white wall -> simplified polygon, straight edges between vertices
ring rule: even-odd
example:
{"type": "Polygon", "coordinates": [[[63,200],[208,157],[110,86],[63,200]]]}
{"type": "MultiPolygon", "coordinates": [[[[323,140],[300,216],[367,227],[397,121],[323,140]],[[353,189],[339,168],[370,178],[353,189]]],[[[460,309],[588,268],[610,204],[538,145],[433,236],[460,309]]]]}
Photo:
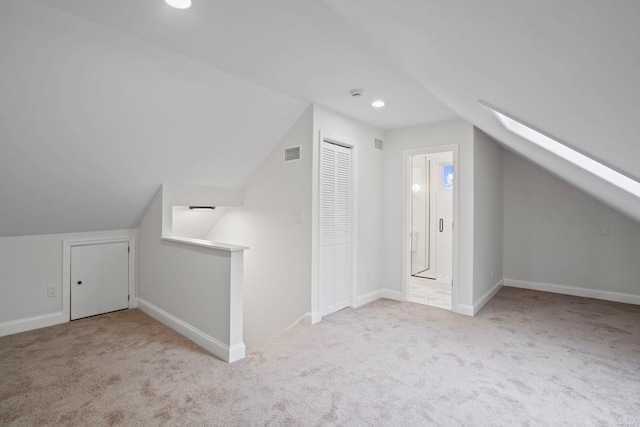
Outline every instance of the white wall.
{"type": "Polygon", "coordinates": [[[62,311],[63,240],[94,240],[136,236],[137,230],[126,229],[109,231],[9,237],[0,237],[0,335],[3,323],[58,313],[62,311]],[[58,297],[47,297],[47,284],[57,284],[58,297]]]}
{"type": "Polygon", "coordinates": [[[504,159],[504,270],[505,284],[539,288],[545,290],[630,302],[640,304],[640,224],[620,214],[571,186],[515,155],[505,152],[504,159]]]}
{"type": "Polygon", "coordinates": [[[474,310],[476,311],[487,302],[500,287],[503,276],[503,167],[502,163],[503,151],[488,135],[474,127],[474,142],[473,147],[474,159],[474,240],[473,297],[474,310]]]}
{"type": "Polygon", "coordinates": [[[309,311],[311,266],[311,167],[313,110],[310,106],[287,133],[244,188],[244,203],[242,208],[229,208],[208,234],[207,239],[249,246],[244,258],[244,327],[245,343],[251,344],[277,333],[294,323],[309,311]],[[289,163],[283,163],[284,148],[301,145],[301,160],[289,163]],[[296,212],[302,212],[303,224],[295,223],[296,212]]]}
{"type": "Polygon", "coordinates": [[[186,206],[172,206],[172,235],[200,239],[206,239],[208,234],[215,224],[226,211],[226,207],[217,207],[213,210],[203,209],[205,210],[193,210],[186,206]]]}
{"type": "Polygon", "coordinates": [[[459,235],[458,250],[459,250],[458,305],[464,306],[467,311],[471,310],[473,303],[474,209],[473,205],[474,185],[473,127],[464,120],[453,120],[389,131],[385,132],[384,169],[384,201],[383,205],[384,221],[382,246],[383,250],[383,286],[401,293],[402,279],[402,214],[403,210],[402,183],[402,150],[445,145],[459,145],[458,157],[459,169],[458,173],[459,205],[459,224],[454,225],[458,228],[459,235]]]}
{"type": "MultiPolygon", "coordinates": [[[[234,335],[234,318],[232,309],[237,308],[242,309],[242,305],[234,305],[234,278],[234,256],[233,252],[162,240],[163,206],[163,197],[165,192],[162,188],[157,193],[142,220],[139,229],[139,268],[138,295],[140,308],[177,330],[219,356],[225,360],[229,360],[230,347],[239,346],[244,357],[244,346],[241,336],[234,335]],[[240,342],[231,342],[236,338],[240,342]]],[[[241,273],[238,287],[242,288],[241,273]]],[[[242,315],[240,311],[240,325],[242,315]]]]}
{"type": "MultiPolygon", "coordinates": [[[[354,216],[357,220],[355,247],[357,251],[357,257],[353,262],[355,269],[355,281],[352,294],[356,300],[351,303],[358,305],[369,301],[374,294],[387,286],[382,279],[382,248],[383,210],[383,151],[374,148],[374,139],[385,139],[383,131],[314,104],[313,139],[314,155],[316,156],[314,164],[314,176],[317,177],[319,161],[320,134],[352,145],[355,162],[353,189],[357,196],[354,201],[354,216]]],[[[317,289],[317,270],[314,269],[312,280],[312,291],[315,295],[317,289]]],[[[318,183],[315,179],[312,188],[317,202],[318,183]]],[[[312,232],[317,240],[317,228],[312,232]]],[[[317,263],[317,251],[313,256],[317,263]]],[[[312,301],[312,312],[316,309],[312,301]]],[[[312,210],[317,214],[317,206],[312,210]]],[[[314,221],[317,226],[317,216],[314,221]]]]}

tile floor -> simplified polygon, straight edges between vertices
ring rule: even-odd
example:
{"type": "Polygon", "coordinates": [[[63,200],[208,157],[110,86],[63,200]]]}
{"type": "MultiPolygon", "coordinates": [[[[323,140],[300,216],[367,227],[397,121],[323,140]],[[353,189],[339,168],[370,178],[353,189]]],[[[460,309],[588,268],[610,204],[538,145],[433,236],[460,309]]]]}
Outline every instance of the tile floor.
{"type": "Polygon", "coordinates": [[[452,309],[452,303],[451,282],[443,282],[411,276],[409,282],[409,286],[407,294],[407,300],[412,302],[450,310],[452,309]]]}

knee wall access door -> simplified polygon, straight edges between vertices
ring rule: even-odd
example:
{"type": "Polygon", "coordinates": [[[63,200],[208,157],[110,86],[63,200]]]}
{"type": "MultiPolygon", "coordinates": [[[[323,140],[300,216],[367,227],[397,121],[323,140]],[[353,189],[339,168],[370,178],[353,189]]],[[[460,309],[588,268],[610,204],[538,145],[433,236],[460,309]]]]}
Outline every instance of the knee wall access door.
{"type": "Polygon", "coordinates": [[[129,308],[129,242],[119,242],[73,246],[71,250],[71,305],[70,319],[73,320],[118,310],[129,308]]]}

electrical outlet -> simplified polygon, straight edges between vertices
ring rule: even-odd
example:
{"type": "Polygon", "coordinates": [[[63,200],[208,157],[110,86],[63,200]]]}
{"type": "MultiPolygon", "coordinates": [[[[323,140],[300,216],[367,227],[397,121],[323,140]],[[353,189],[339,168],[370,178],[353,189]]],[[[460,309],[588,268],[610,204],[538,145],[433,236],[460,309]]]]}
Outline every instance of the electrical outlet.
{"type": "Polygon", "coordinates": [[[58,287],[57,283],[55,283],[47,285],[47,296],[50,297],[57,297],[58,295],[58,287]]]}

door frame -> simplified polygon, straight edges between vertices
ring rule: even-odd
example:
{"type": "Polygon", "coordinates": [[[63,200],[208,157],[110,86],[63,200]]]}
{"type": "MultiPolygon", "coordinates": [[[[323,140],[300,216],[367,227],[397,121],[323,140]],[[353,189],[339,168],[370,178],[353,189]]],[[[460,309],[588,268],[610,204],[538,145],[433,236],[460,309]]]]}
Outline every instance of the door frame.
{"type": "Polygon", "coordinates": [[[351,246],[350,275],[348,307],[353,307],[356,301],[357,289],[357,262],[358,258],[357,241],[357,231],[358,205],[357,201],[358,189],[358,144],[346,138],[318,130],[318,137],[314,138],[312,168],[312,229],[311,296],[311,311],[310,315],[312,324],[318,323],[323,319],[320,310],[319,286],[320,248],[321,241],[320,236],[320,159],[322,142],[325,141],[351,149],[351,183],[350,206],[350,222],[351,228],[350,232],[351,246]]]}
{"type": "Polygon", "coordinates": [[[411,271],[410,246],[411,242],[409,237],[411,220],[410,218],[411,167],[410,168],[412,155],[429,154],[447,152],[453,152],[453,172],[454,176],[453,197],[453,225],[452,248],[453,252],[452,259],[452,311],[457,311],[456,308],[458,304],[459,266],[458,260],[459,244],[459,190],[460,182],[459,178],[458,145],[455,144],[448,145],[432,146],[414,149],[402,150],[402,157],[402,274],[402,300],[407,301],[408,284],[411,271]]]}
{"type": "Polygon", "coordinates": [[[128,275],[129,309],[137,307],[136,290],[136,240],[135,236],[124,236],[112,238],[83,240],[63,240],[63,257],[62,292],[62,316],[65,321],[70,321],[71,313],[71,248],[75,246],[82,246],[115,243],[127,242],[129,246],[129,254],[128,258],[129,266],[128,275]]]}

